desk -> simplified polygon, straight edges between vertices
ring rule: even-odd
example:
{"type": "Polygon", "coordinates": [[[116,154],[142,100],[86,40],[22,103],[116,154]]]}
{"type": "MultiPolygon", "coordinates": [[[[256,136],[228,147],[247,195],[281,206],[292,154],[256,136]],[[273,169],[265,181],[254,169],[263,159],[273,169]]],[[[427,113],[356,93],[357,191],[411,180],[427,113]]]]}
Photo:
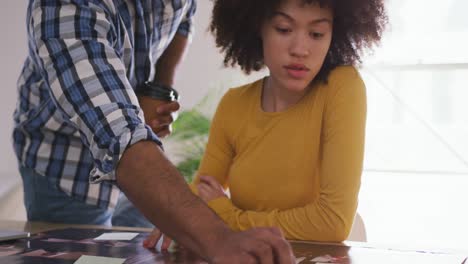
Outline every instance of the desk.
{"type": "MultiPolygon", "coordinates": [[[[13,249],[18,251],[13,255],[0,258],[0,263],[18,264],[41,263],[74,263],[81,254],[123,258],[127,259],[126,264],[163,263],[203,263],[196,260],[195,256],[181,250],[175,253],[159,253],[153,250],[143,249],[141,243],[151,229],[139,228],[115,227],[111,229],[100,226],[92,226],[40,223],[5,221],[0,221],[0,229],[27,231],[36,234],[30,238],[11,242],[0,243],[0,247],[13,249]],[[130,243],[94,243],[91,239],[105,232],[117,231],[130,231],[142,233],[130,243]],[[39,252],[38,248],[47,253],[42,256],[20,256],[26,252],[39,252]],[[51,242],[51,238],[59,239],[72,242],[51,242]],[[58,251],[62,254],[52,254],[58,251]],[[70,227],[74,229],[65,229],[70,227]]],[[[350,264],[434,264],[460,264],[465,263],[465,256],[458,254],[452,254],[395,249],[380,247],[374,247],[365,243],[356,243],[348,242],[340,244],[290,241],[299,263],[316,263],[311,260],[318,256],[329,255],[340,258],[333,263],[350,264]]]]}

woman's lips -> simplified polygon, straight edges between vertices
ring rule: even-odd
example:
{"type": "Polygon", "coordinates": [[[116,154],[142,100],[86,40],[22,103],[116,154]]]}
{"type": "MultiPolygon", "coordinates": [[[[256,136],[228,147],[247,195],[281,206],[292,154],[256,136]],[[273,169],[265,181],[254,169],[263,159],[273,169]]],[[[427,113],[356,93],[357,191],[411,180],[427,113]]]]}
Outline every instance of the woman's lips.
{"type": "Polygon", "coordinates": [[[307,76],[309,70],[305,65],[299,64],[291,64],[284,67],[286,70],[289,76],[295,79],[301,79],[307,76]]]}

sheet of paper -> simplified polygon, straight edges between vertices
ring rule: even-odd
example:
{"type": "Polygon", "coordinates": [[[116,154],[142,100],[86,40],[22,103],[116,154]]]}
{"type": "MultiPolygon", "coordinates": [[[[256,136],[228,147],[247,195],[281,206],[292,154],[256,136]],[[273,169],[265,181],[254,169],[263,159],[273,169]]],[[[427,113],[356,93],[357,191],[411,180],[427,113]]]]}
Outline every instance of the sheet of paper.
{"type": "MultiPolygon", "coordinates": [[[[164,235],[162,235],[158,241],[155,247],[155,248],[158,252],[162,252],[162,247],[164,240],[164,235]]],[[[168,252],[175,252],[177,249],[177,245],[175,241],[173,240],[171,240],[171,244],[170,242],[168,249],[167,248],[168,252]]]]}
{"type": "Polygon", "coordinates": [[[296,258],[296,264],[298,264],[302,262],[302,261],[306,259],[305,257],[298,257],[300,258],[296,258]]]}
{"type": "Polygon", "coordinates": [[[323,255],[325,256],[320,256],[315,258],[311,260],[312,262],[323,263],[332,263],[333,259],[333,257],[329,255],[323,255]]]}
{"type": "Polygon", "coordinates": [[[159,252],[161,252],[161,248],[163,243],[164,238],[164,234],[163,236],[162,234],[156,245],[156,250],[159,252]]]}
{"type": "Polygon", "coordinates": [[[93,239],[96,240],[122,240],[129,241],[136,237],[139,233],[123,232],[108,232],[110,233],[105,233],[93,239]]]}
{"type": "Polygon", "coordinates": [[[122,258],[115,258],[105,257],[93,256],[83,255],[73,264],[120,264],[124,263],[126,259],[122,258]]]}
{"type": "Polygon", "coordinates": [[[14,240],[16,239],[29,237],[29,233],[28,232],[9,230],[0,230],[0,241],[14,240]]]}

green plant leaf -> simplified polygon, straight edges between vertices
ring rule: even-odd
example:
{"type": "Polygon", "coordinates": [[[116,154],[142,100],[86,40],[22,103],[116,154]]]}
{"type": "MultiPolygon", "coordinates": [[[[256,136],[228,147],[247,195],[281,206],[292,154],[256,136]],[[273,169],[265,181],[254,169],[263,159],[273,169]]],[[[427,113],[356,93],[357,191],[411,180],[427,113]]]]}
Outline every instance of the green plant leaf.
{"type": "Polygon", "coordinates": [[[194,175],[198,168],[200,163],[201,158],[201,154],[200,156],[193,157],[185,160],[181,162],[177,165],[177,169],[180,171],[184,178],[185,178],[186,182],[191,183],[193,179],[194,175]]]}
{"type": "Polygon", "coordinates": [[[194,110],[184,111],[180,114],[178,118],[173,124],[173,132],[172,136],[182,140],[184,140],[198,136],[202,135],[206,135],[209,133],[210,123],[210,119],[205,116],[197,110],[193,109],[194,110]]]}

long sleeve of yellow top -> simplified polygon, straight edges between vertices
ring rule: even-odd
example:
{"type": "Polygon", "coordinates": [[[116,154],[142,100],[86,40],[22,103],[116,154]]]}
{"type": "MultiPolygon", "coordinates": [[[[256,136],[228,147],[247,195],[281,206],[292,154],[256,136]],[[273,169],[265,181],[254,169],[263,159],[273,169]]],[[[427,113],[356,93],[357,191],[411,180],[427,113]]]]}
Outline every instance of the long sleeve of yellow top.
{"type": "MultiPolygon", "coordinates": [[[[263,226],[278,226],[288,239],[323,241],[341,241],[347,238],[355,216],[363,162],[366,110],[365,86],[358,72],[351,65],[337,68],[331,72],[327,83],[317,84],[295,105],[282,112],[264,112],[261,108],[261,95],[263,80],[228,91],[219,104],[212,123],[207,147],[198,174],[212,176],[222,185],[230,190],[231,198],[223,197],[211,201],[207,204],[233,229],[240,230],[263,226]]],[[[199,181],[197,176],[194,185],[199,181]]]]}

